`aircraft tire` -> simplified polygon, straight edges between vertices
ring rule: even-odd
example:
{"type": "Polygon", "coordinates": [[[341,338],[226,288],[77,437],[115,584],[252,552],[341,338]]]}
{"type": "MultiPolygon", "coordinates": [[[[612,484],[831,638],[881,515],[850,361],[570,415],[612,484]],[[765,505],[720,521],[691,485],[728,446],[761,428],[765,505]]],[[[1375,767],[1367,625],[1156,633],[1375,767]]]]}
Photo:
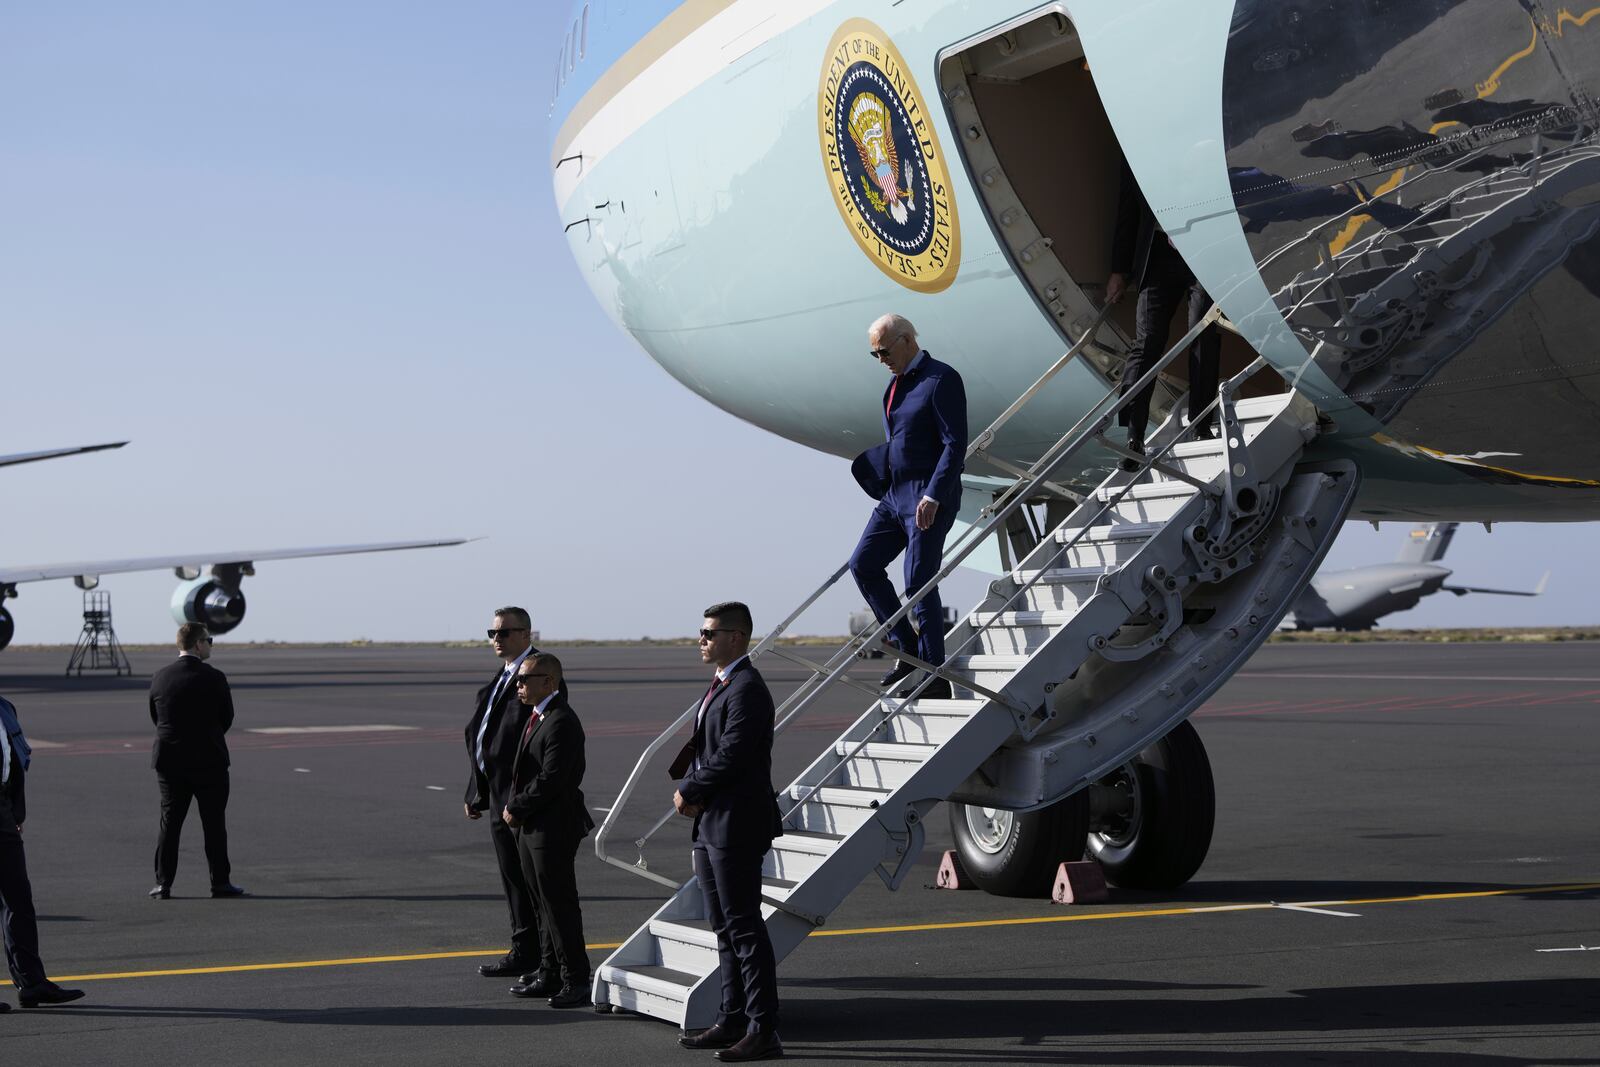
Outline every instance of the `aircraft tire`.
{"type": "Polygon", "coordinates": [[[1048,897],[1060,862],[1081,858],[1088,829],[1089,808],[1087,791],[1080,791],[1048,807],[1036,811],[1018,814],[955,803],[949,804],[949,818],[956,849],[968,876],[978,887],[993,895],[1048,897]]]}
{"type": "Polygon", "coordinates": [[[1134,791],[1134,814],[1126,826],[1087,834],[1088,853],[1100,863],[1109,883],[1122,888],[1149,890],[1171,890],[1187,882],[1200,868],[1208,852],[1215,821],[1214,782],[1205,748],[1191,722],[1185,721],[1119,771],[1134,791]]]}
{"type": "Polygon", "coordinates": [[[8,609],[0,605],[0,651],[9,646],[15,635],[15,621],[8,609]]]}

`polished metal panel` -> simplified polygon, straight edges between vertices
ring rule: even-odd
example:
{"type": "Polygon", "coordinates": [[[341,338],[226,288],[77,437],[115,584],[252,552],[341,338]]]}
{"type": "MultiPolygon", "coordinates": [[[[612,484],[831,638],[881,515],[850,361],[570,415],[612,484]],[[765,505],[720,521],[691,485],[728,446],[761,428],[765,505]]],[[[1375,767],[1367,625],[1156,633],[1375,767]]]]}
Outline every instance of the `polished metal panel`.
{"type": "Polygon", "coordinates": [[[1545,0],[1313,0],[1242,0],[1236,5],[1224,77],[1223,109],[1230,181],[1239,218],[1277,306],[1325,374],[1388,429],[1379,442],[1406,455],[1435,457],[1482,484],[1529,490],[1555,512],[1591,518],[1600,507],[1600,357],[1594,346],[1600,321],[1600,6],[1575,13],[1545,0]]]}

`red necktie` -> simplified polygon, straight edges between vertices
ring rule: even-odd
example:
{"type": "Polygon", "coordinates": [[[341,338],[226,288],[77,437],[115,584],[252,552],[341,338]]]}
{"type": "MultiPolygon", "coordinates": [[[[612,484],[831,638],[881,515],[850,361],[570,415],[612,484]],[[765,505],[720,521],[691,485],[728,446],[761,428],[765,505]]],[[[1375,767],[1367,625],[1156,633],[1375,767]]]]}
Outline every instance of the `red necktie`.
{"type": "Polygon", "coordinates": [[[894,398],[900,376],[897,375],[892,379],[891,386],[886,404],[886,419],[890,417],[894,398]]]}
{"type": "Polygon", "coordinates": [[[531,711],[530,717],[524,732],[523,739],[524,743],[528,740],[541,717],[539,710],[535,709],[531,711]]]}
{"type": "Polygon", "coordinates": [[[700,707],[696,717],[696,727],[698,727],[710,700],[716,692],[727,680],[721,677],[715,677],[702,700],[700,707]]]}

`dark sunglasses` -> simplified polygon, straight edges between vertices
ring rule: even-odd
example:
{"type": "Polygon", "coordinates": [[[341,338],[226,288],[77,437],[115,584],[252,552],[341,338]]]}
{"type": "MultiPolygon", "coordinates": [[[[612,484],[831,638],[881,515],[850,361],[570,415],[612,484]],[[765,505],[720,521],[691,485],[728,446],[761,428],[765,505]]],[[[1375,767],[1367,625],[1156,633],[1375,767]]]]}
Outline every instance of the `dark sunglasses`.
{"type": "Polygon", "coordinates": [[[872,358],[881,360],[889,355],[892,351],[892,343],[890,347],[869,349],[869,354],[872,358]]]}
{"type": "Polygon", "coordinates": [[[700,638],[709,641],[715,640],[715,635],[721,633],[739,633],[743,631],[731,629],[716,628],[714,629],[702,628],[698,632],[700,638]]]}
{"type": "Polygon", "coordinates": [[[548,678],[553,677],[547,673],[528,673],[516,675],[514,684],[519,685],[524,685],[531,684],[531,679],[538,678],[548,678]]]}
{"type": "Polygon", "coordinates": [[[494,639],[515,633],[528,631],[528,627],[513,627],[511,628],[491,628],[486,630],[486,634],[490,639],[494,639]]]}

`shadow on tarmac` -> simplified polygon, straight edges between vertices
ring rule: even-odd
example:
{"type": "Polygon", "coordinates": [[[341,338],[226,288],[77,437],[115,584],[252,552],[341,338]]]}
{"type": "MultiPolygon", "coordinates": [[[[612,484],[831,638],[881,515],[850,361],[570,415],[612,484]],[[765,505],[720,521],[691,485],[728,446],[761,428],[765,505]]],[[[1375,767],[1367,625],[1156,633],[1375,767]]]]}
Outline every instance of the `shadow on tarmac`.
{"type": "MultiPolygon", "coordinates": [[[[794,1000],[784,1005],[788,1057],[885,1063],[1225,1064],[1249,1067],[1356,1062],[1366,1065],[1600,1065],[1600,1057],[1529,1058],[1455,1051],[1430,1053],[1415,1046],[1435,1040],[1468,1041],[1487,1027],[1496,1041],[1552,1038],[1546,1027],[1591,1025],[1590,1031],[1562,1031],[1575,1045],[1600,1035],[1600,979],[1550,979],[1297,989],[1288,995],[1218,999],[1063,999],[1086,988],[1115,989],[1163,988],[1159,985],[1047,978],[995,986],[992,976],[972,975],[906,984],[905,979],[854,979],[834,986],[854,991],[893,988],[904,996],[794,1000]],[[998,988],[1013,994],[1005,998],[968,1001],[964,1011],[929,1012],[925,991],[989,993],[998,988]],[[1460,1030],[1457,1035],[1396,1034],[1407,1048],[1375,1049],[1385,1030],[1416,1031],[1429,1029],[1460,1030]],[[1183,1037],[1198,1038],[1203,1046],[1234,1034],[1242,1044],[1277,1046],[1256,1051],[1235,1047],[1197,1048],[1183,1037]],[[1125,1046],[1130,1039],[1140,1040],[1142,1048],[1118,1050],[1089,1047],[1105,1039],[1125,1046]],[[1146,1041],[1170,1038],[1172,1049],[1145,1047],[1146,1041]],[[1300,1048],[1284,1049],[1274,1033],[1300,1048]],[[963,1039],[985,1043],[963,1046],[963,1039]]],[[[1219,987],[1176,985],[1173,990],[1219,987]]]]}

